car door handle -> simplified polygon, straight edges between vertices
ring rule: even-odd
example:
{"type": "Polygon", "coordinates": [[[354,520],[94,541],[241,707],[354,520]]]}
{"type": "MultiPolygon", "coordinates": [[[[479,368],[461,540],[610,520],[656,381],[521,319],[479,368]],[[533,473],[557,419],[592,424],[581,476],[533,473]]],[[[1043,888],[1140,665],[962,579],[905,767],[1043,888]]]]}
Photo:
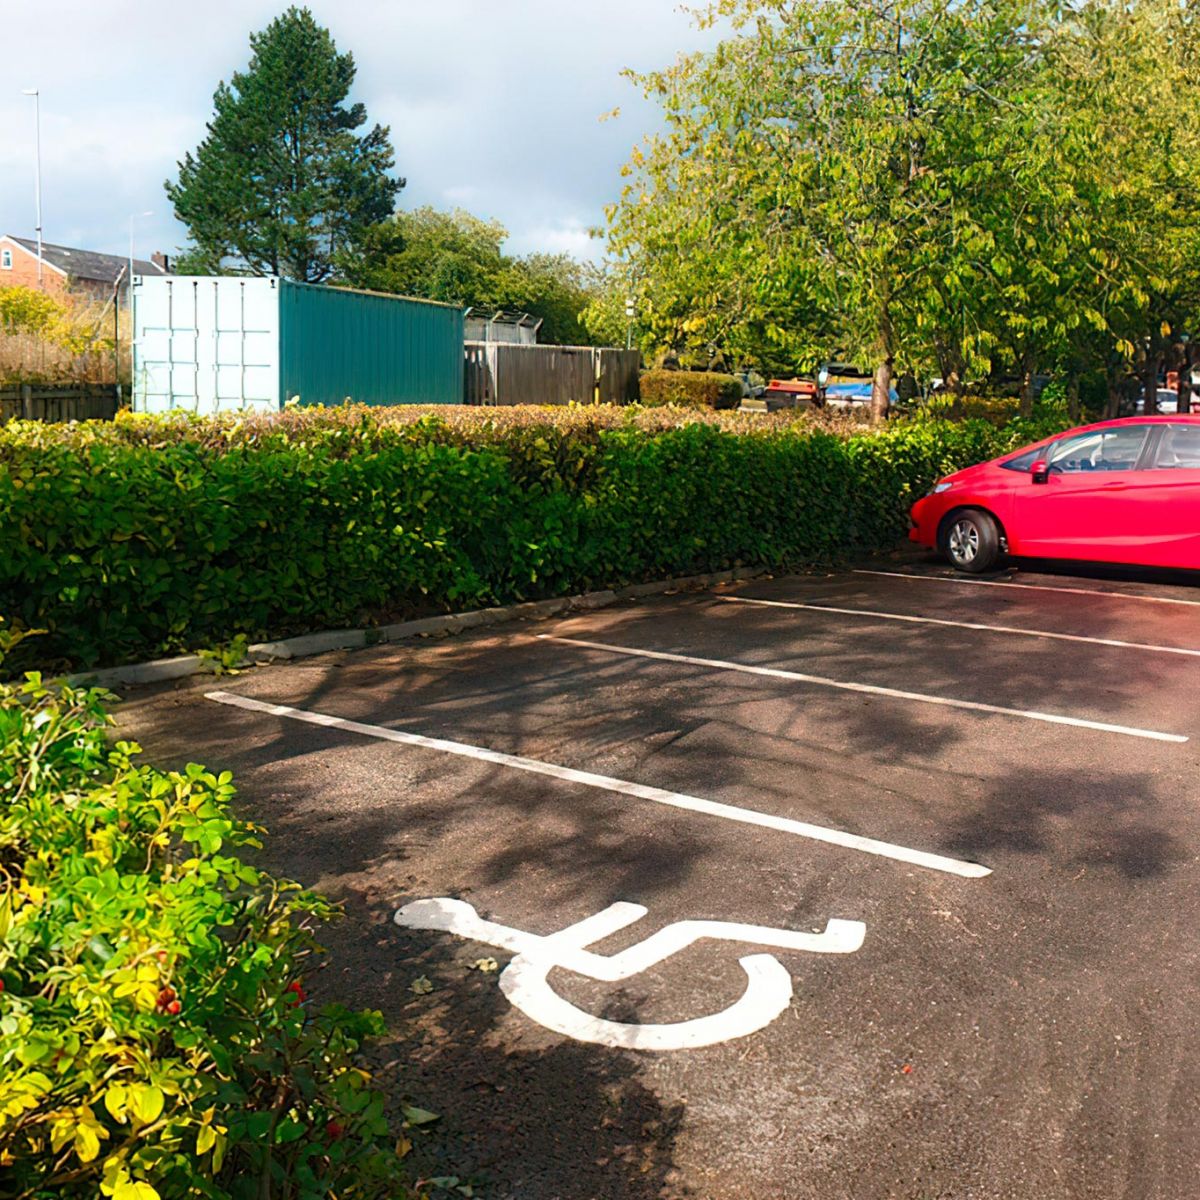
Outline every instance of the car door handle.
{"type": "Polygon", "coordinates": [[[1114,490],[1125,489],[1129,486],[1127,482],[1123,481],[1117,481],[1102,485],[1103,490],[1114,490]]]}

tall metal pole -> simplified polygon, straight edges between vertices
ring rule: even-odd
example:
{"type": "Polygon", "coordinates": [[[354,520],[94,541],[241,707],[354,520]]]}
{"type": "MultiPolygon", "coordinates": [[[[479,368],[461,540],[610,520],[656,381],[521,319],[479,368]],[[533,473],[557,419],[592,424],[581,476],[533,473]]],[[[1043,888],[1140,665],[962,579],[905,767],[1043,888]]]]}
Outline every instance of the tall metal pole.
{"type": "Polygon", "coordinates": [[[134,271],[134,259],[135,255],[134,236],[134,221],[139,217],[148,217],[153,215],[153,210],[147,210],[142,212],[129,214],[129,242],[128,275],[129,286],[132,286],[134,271]]]}
{"type": "Polygon", "coordinates": [[[43,282],[43,235],[41,185],[40,126],[40,91],[36,89],[23,89],[23,95],[32,96],[35,100],[35,131],[36,165],[35,181],[37,260],[37,279],[39,291],[43,282]]]}

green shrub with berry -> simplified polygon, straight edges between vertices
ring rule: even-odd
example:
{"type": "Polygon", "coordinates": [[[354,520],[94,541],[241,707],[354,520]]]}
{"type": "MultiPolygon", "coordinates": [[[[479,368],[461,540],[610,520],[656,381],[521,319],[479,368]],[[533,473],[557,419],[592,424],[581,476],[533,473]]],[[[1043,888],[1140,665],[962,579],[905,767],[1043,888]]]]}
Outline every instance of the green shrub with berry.
{"type": "MultiPolygon", "coordinates": [[[[355,1059],[362,1040],[381,1031],[381,1017],[330,1005],[315,1011],[301,983],[321,956],[311,926],[332,914],[326,901],[242,862],[238,852],[257,846],[260,831],[233,816],[231,779],[192,765],[182,772],[163,773],[137,761],[138,746],[108,740],[103,692],[48,685],[33,673],[0,693],[0,1196],[27,1198],[145,1200],[185,1198],[398,1198],[412,1196],[399,1155],[409,1143],[391,1138],[383,1100],[355,1059]]],[[[21,637],[0,628],[0,660],[21,637]]]]}

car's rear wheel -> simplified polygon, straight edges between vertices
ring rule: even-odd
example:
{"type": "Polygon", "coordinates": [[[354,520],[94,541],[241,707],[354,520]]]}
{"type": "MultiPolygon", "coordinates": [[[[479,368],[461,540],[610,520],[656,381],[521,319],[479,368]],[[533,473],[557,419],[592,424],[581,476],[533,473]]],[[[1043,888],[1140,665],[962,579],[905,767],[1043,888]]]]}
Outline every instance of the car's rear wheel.
{"type": "Polygon", "coordinates": [[[969,573],[983,573],[995,567],[1001,556],[1001,537],[998,524],[990,514],[980,509],[966,509],[951,514],[942,525],[939,547],[955,569],[969,573]]]}

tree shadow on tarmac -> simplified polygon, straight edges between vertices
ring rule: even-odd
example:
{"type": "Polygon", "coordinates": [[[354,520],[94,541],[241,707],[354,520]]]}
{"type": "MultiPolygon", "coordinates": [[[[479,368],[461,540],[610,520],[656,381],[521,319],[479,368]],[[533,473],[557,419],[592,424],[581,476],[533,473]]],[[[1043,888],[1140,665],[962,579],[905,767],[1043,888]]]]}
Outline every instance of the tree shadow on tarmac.
{"type": "Polygon", "coordinates": [[[1186,846],[1152,818],[1156,812],[1161,816],[1161,801],[1154,796],[1145,775],[1107,771],[1082,776],[1077,772],[1030,768],[1018,778],[992,787],[982,803],[946,834],[950,851],[986,860],[993,851],[1006,850],[1027,854],[1051,853],[1058,863],[1111,868],[1134,881],[1157,878],[1190,856],[1186,846]]]}

